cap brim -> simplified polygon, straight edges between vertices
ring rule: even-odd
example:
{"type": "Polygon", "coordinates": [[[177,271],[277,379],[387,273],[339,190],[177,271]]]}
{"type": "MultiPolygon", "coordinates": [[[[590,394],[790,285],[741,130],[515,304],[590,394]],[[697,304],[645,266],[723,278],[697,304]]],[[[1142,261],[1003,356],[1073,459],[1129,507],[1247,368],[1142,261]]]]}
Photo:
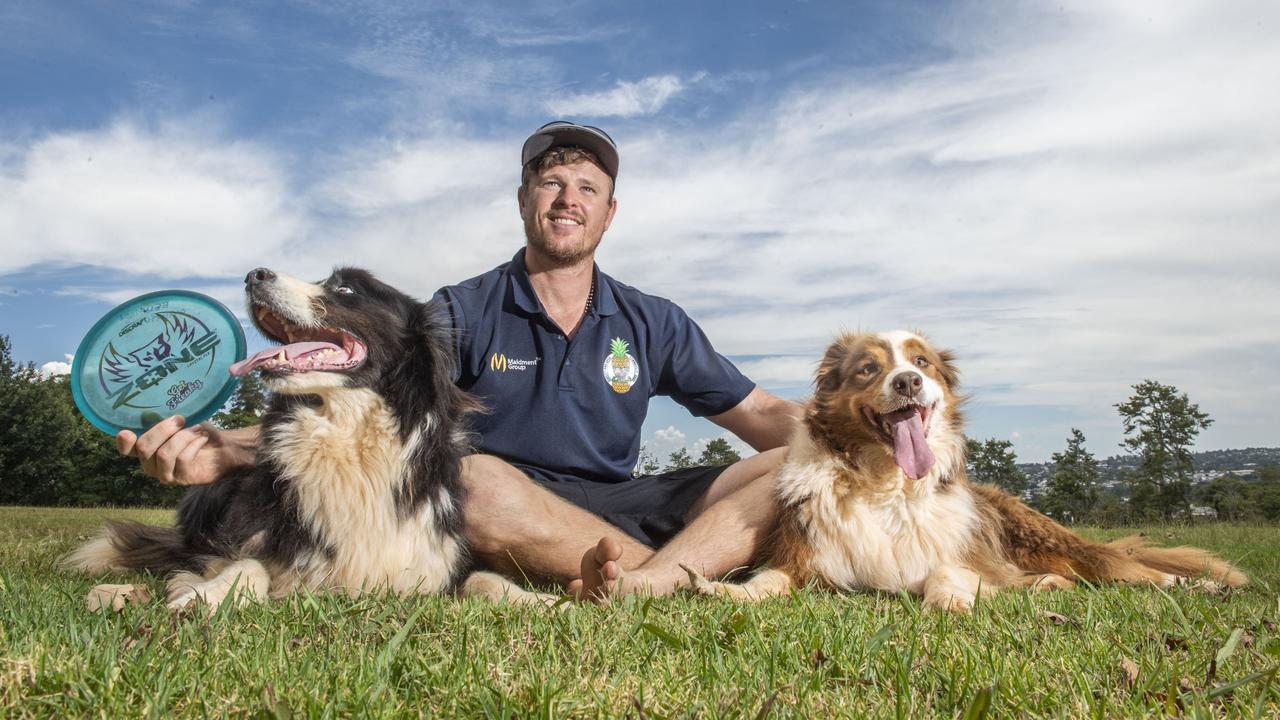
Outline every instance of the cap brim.
{"type": "Polygon", "coordinates": [[[592,153],[600,162],[607,174],[616,180],[619,166],[619,157],[615,146],[607,139],[598,133],[582,127],[566,126],[543,130],[534,134],[527,139],[522,150],[522,167],[547,151],[555,147],[579,147],[592,153]]]}

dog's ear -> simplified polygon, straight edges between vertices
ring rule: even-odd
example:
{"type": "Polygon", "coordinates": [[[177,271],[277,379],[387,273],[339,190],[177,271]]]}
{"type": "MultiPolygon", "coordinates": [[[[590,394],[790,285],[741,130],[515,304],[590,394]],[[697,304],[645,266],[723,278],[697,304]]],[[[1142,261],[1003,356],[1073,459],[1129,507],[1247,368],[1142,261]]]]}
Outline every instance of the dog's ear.
{"type": "Polygon", "coordinates": [[[467,413],[487,411],[478,398],[458,388],[455,382],[458,375],[456,342],[452,326],[448,319],[448,312],[436,302],[417,303],[412,324],[418,346],[429,348],[432,359],[432,365],[437,368],[432,376],[437,397],[444,399],[451,415],[456,419],[467,413]]]}
{"type": "Polygon", "coordinates": [[[956,357],[954,352],[950,350],[938,350],[937,353],[940,361],[939,370],[949,388],[955,390],[959,384],[959,371],[956,365],[956,357]]]}
{"type": "Polygon", "coordinates": [[[820,396],[828,395],[837,391],[843,384],[847,376],[846,366],[852,352],[853,336],[845,335],[836,339],[828,348],[815,373],[815,391],[820,396]]]}
{"type": "MultiPolygon", "coordinates": [[[[391,391],[387,395],[401,407],[400,417],[426,417],[439,414],[455,420],[464,413],[479,410],[481,406],[473,397],[457,388],[454,381],[456,363],[454,345],[450,330],[437,305],[414,302],[403,310],[406,320],[395,368],[385,377],[391,391]]],[[[413,429],[401,428],[406,434],[413,429]]]]}

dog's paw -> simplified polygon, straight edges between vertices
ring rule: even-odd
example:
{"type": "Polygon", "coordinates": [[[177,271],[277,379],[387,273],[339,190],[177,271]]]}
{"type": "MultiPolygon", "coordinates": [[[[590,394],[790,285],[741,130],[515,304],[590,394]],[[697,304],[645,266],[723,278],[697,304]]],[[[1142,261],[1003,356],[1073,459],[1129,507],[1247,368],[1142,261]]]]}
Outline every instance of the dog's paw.
{"type": "Polygon", "coordinates": [[[208,604],[203,602],[203,598],[199,595],[194,587],[190,587],[184,590],[176,592],[171,591],[166,604],[167,609],[174,615],[187,615],[193,613],[201,607],[208,608],[208,604]]]}
{"type": "Polygon", "coordinates": [[[1038,591],[1063,590],[1070,589],[1075,587],[1075,582],[1060,575],[1050,573],[1038,576],[1032,583],[1030,589],[1038,591]]]}
{"type": "Polygon", "coordinates": [[[960,614],[967,614],[972,611],[975,599],[972,595],[952,594],[930,594],[925,597],[924,604],[926,608],[960,614]]]}
{"type": "Polygon", "coordinates": [[[686,565],[681,562],[680,566],[687,574],[689,578],[691,590],[697,594],[706,596],[725,595],[729,595],[730,593],[724,583],[710,581],[704,577],[701,573],[686,565]]]}
{"type": "MultiPolygon", "coordinates": [[[[200,612],[208,616],[214,615],[229,595],[229,588],[216,582],[209,582],[190,586],[170,588],[169,600],[166,606],[173,614],[184,615],[200,612]]],[[[244,593],[237,593],[232,601],[238,606],[243,605],[247,599],[244,593]]]]}

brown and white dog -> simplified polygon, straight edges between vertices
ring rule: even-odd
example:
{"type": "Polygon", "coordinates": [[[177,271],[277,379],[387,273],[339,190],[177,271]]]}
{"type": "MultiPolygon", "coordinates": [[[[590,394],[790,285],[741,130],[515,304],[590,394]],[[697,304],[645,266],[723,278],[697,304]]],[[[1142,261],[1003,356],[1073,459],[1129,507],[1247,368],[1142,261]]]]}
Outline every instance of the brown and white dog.
{"type": "Polygon", "coordinates": [[[686,567],[696,592],[752,600],[788,593],[792,587],[812,583],[833,590],[904,591],[923,596],[926,606],[961,612],[971,609],[979,593],[989,594],[1007,587],[1070,588],[1075,582],[1173,585],[1186,578],[1209,577],[1203,582],[1239,586],[1249,581],[1241,571],[1204,550],[1185,547],[1167,549],[1147,547],[1141,538],[1128,538],[1105,544],[1089,542],[995,487],[970,483],[966,478],[958,377],[951,354],[934,348],[918,334],[899,332],[843,335],[829,348],[816,374],[816,391],[777,478],[779,525],[763,550],[764,568],[743,584],[711,582],[686,567]]]}

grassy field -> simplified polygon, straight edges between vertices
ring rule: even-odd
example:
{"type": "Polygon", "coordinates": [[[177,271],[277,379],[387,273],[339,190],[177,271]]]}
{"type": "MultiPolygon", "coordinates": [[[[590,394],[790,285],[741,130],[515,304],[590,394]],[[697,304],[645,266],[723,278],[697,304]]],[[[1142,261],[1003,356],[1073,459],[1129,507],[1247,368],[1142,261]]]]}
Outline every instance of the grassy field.
{"type": "MultiPolygon", "coordinates": [[[[1280,605],[1280,527],[1220,525],[1084,532],[1102,540],[1141,530],[1161,543],[1204,545],[1239,563],[1256,578],[1253,587],[1223,596],[1126,587],[1037,594],[1010,592],[984,602],[967,618],[924,612],[916,598],[866,595],[835,597],[812,592],[751,607],[682,597],[555,612],[436,597],[410,598],[305,596],[204,616],[170,616],[159,601],[115,614],[89,614],[83,600],[94,580],[61,571],[55,561],[108,516],[167,522],[168,512],[0,508],[0,716],[326,717],[330,716],[599,717],[928,717],[1280,717],[1280,605]]],[[[163,594],[160,579],[140,575],[158,597],[163,594]]]]}

